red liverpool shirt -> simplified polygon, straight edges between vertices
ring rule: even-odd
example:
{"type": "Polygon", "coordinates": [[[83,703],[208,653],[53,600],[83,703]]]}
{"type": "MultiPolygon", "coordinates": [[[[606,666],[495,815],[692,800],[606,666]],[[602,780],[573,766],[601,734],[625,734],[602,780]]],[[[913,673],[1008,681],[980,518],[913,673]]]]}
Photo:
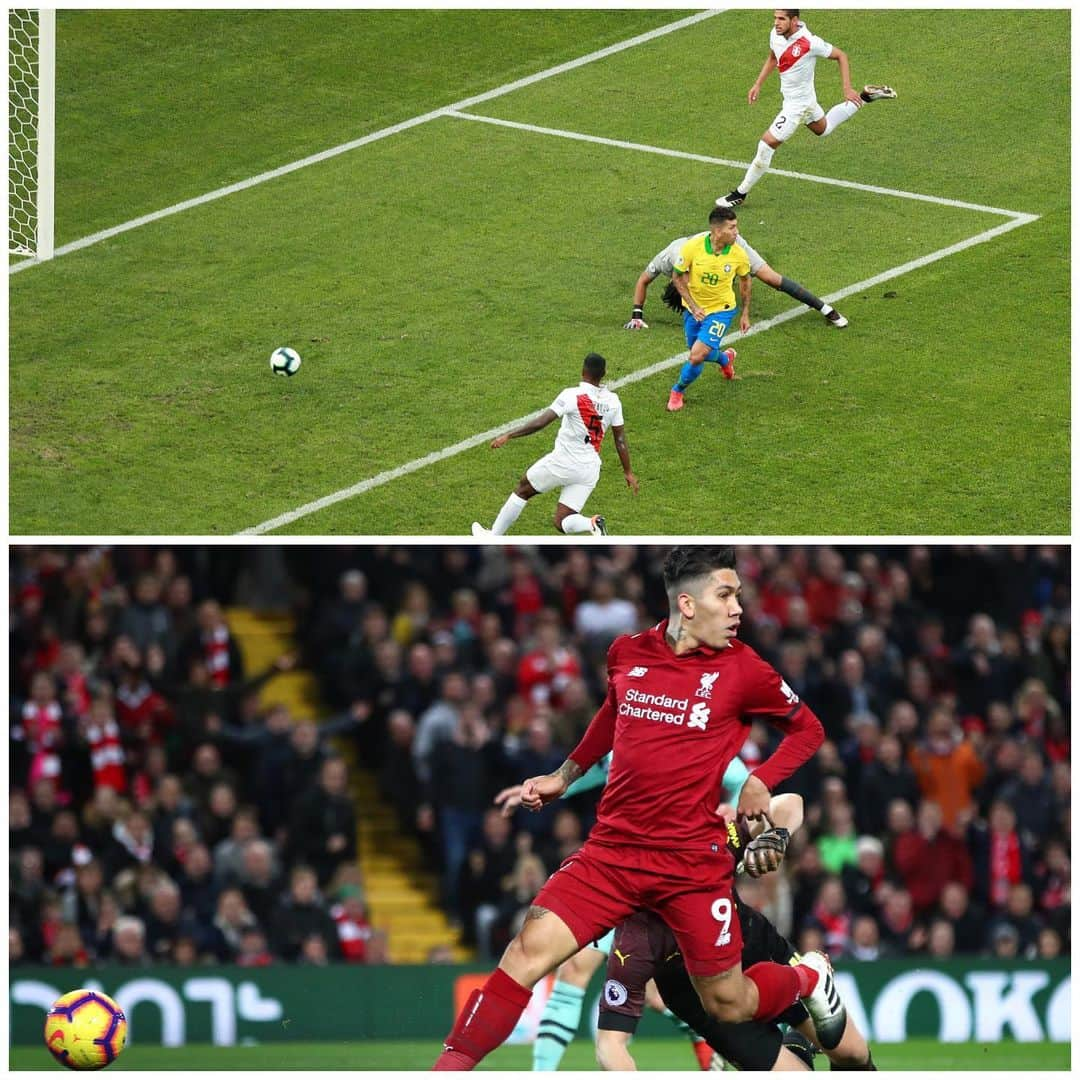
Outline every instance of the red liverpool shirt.
{"type": "Polygon", "coordinates": [[[613,750],[610,774],[589,839],[601,843],[671,849],[695,848],[717,842],[723,826],[715,811],[720,799],[723,773],[744,742],[752,719],[763,719],[786,733],[778,749],[753,772],[770,790],[810,758],[824,740],[823,729],[817,717],[755,651],[736,639],[720,650],[703,646],[678,656],[666,640],[667,620],[645,632],[618,637],[608,651],[608,695],[571,757],[584,772],[609,750],[613,750]]]}

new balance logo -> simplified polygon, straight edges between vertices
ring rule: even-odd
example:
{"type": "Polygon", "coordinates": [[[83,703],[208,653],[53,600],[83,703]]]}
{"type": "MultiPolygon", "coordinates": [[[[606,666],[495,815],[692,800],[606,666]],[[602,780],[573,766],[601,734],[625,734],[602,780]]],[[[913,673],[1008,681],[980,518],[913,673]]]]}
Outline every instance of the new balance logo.
{"type": "Polygon", "coordinates": [[[640,666],[634,666],[628,673],[628,677],[641,677],[647,674],[648,667],[640,666]]]}

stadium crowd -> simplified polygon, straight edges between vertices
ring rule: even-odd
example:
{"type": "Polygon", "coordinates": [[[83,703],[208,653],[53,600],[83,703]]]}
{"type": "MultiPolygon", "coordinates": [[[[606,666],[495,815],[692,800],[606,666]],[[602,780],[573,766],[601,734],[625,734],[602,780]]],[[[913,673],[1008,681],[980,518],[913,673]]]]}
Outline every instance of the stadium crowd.
{"type": "MultiPolygon", "coordinates": [[[[388,963],[394,944],[368,923],[348,769],[328,739],[348,739],[441,880],[441,901],[482,955],[498,955],[548,874],[584,841],[601,789],[507,820],[491,804],[499,788],[558,767],[603,699],[605,650],[616,635],[651,625],[666,608],[660,573],[666,546],[342,547],[14,547],[11,554],[10,963],[388,963]],[[235,603],[296,613],[300,655],[284,654],[266,671],[247,672],[222,606],[235,603]],[[259,708],[260,686],[298,663],[317,673],[329,719],[297,722],[285,707],[259,708]]],[[[744,610],[741,637],[773,663],[822,720],[828,737],[820,753],[785,786],[804,797],[807,823],[792,841],[783,873],[739,883],[740,892],[804,949],[823,947],[835,958],[1068,955],[1070,888],[1069,551],[1054,547],[756,547],[739,548],[744,610]]],[[[776,733],[755,723],[741,753],[750,768],[767,753],[776,733]]]]}

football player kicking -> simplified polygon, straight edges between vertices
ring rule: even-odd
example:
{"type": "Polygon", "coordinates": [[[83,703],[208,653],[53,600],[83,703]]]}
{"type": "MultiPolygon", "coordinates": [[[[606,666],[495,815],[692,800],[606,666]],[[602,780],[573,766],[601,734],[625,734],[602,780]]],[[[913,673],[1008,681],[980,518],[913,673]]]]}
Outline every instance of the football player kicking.
{"type": "MultiPolygon", "coordinates": [[[[539,1021],[537,1037],[534,1041],[532,1071],[554,1071],[558,1069],[567,1046],[578,1030],[582,1015],[586,988],[594,974],[610,955],[614,940],[613,929],[565,961],[556,971],[556,980],[539,1021]]],[[[643,989],[644,1003],[672,1021],[678,1029],[689,1038],[701,1069],[710,1069],[714,1051],[705,1038],[667,1008],[650,979],[643,989]]],[[[606,756],[570,786],[561,799],[604,785],[608,777],[611,755],[606,756]]],[[[722,784],[726,799],[736,803],[749,772],[741,758],[735,757],[724,773],[722,784]]],[[[493,799],[505,816],[510,816],[521,806],[521,784],[502,789],[493,799]]]]}
{"type": "Polygon", "coordinates": [[[648,908],[660,915],[673,932],[694,987],[709,1015],[721,1021],[772,1020],[803,999],[822,1045],[836,1046],[846,1021],[826,955],[811,951],[793,965],[762,961],[742,971],[742,936],[732,897],[734,860],[727,844],[717,838],[715,805],[723,773],[758,718],[785,733],[777,749],[744,781],[737,812],[755,820],[769,811],[770,789],[810,759],[825,738],[822,724],[772,667],[736,638],[741,620],[740,583],[732,547],[674,547],[663,566],[669,617],[648,631],[618,637],[608,651],[608,694],[578,745],[556,772],[524,781],[521,804],[532,811],[557,798],[606,753],[614,751],[610,776],[588,839],[544,884],[491,977],[464,1002],[434,1068],[440,1071],[469,1070],[507,1039],[531,997],[532,987],[566,959],[635,912],[648,908]]]}
{"type": "Polygon", "coordinates": [[[561,423],[553,451],[533,464],[526,472],[499,512],[491,528],[486,530],[479,522],[472,522],[472,536],[479,537],[504,535],[515,522],[529,500],[536,495],[557,488],[561,489],[554,517],[555,530],[565,534],[606,535],[606,521],[602,515],[584,516],[581,511],[599,479],[601,442],[610,426],[627,485],[637,495],[639,483],[631,468],[621,403],[617,394],[600,385],[606,371],[606,360],[598,354],[590,353],[584,359],[580,385],[562,391],[549,408],[517,429],[497,437],[489,445],[498,450],[510,440],[535,433],[561,417],[561,423]]]}
{"type": "MultiPolygon", "coordinates": [[[[652,979],[671,1012],[701,1034],[721,1059],[744,1071],[813,1070],[813,1056],[820,1045],[835,1070],[876,1070],[867,1042],[841,1005],[843,1022],[828,1041],[817,1035],[804,1005],[797,1002],[770,1023],[753,1020],[736,1024],[717,1022],[705,1012],[689,978],[673,935],[660,918],[650,912],[638,912],[617,927],[608,963],[596,1037],[597,1060],[603,1069],[623,1071],[636,1069],[628,1047],[641,1017],[646,984],[652,979]],[[779,1023],[789,1025],[789,1032],[782,1035],[779,1023]]],[[[728,843],[741,865],[752,878],[779,869],[790,837],[802,823],[802,797],[788,793],[771,798],[768,829],[736,819],[728,821],[728,843]]],[[[794,964],[800,959],[795,949],[761,913],[741,902],[736,892],[734,898],[743,936],[743,967],[764,961],[794,964]]]]}
{"type": "MultiPolygon", "coordinates": [[[[846,327],[849,321],[835,309],[797,282],[776,272],[738,232],[734,241],[747,252],[751,275],[776,290],[789,295],[822,314],[830,325],[836,328],[846,327]]],[[[644,307],[649,286],[660,275],[671,277],[682,248],[692,239],[699,239],[708,234],[704,232],[674,240],[649,262],[635,284],[631,318],[623,327],[628,330],[649,329],[644,319],[644,307]]],[[[677,313],[682,314],[682,299],[670,281],[664,293],[664,302],[677,313]]]]}
{"type": "Polygon", "coordinates": [[[816,135],[827,136],[869,102],[897,97],[895,91],[888,86],[868,85],[859,93],[852,86],[847,55],[810,32],[799,16],[799,9],[774,9],[774,28],[770,35],[770,51],[758,77],[748,92],[748,103],[754,105],[766,79],[773,70],[779,70],[783,102],[781,110],[759,141],[757,152],[743,179],[731,193],[716,200],[717,207],[735,207],[743,203],[751,189],[769,170],[775,150],[795,133],[801,123],[816,135]],[[832,59],[839,64],[844,99],[826,113],[817,101],[814,80],[817,58],[832,59]]]}

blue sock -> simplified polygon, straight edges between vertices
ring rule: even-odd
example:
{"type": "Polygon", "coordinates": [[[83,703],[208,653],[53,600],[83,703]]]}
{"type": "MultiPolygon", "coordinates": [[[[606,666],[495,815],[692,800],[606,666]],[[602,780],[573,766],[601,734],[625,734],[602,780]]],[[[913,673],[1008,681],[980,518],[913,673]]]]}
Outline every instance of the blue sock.
{"type": "Polygon", "coordinates": [[[702,365],[695,365],[687,361],[682,367],[679,378],[673,389],[679,392],[684,392],[700,375],[702,371],[702,365]]]}
{"type": "Polygon", "coordinates": [[[532,1071],[557,1071],[569,1041],[576,1035],[582,1015],[585,990],[557,980],[554,985],[539,1022],[538,1034],[533,1046],[533,1060],[532,1071]]]}
{"type": "Polygon", "coordinates": [[[706,359],[707,362],[714,362],[722,367],[726,367],[730,361],[726,354],[726,351],[717,350],[714,354],[710,354],[706,359]]]}

